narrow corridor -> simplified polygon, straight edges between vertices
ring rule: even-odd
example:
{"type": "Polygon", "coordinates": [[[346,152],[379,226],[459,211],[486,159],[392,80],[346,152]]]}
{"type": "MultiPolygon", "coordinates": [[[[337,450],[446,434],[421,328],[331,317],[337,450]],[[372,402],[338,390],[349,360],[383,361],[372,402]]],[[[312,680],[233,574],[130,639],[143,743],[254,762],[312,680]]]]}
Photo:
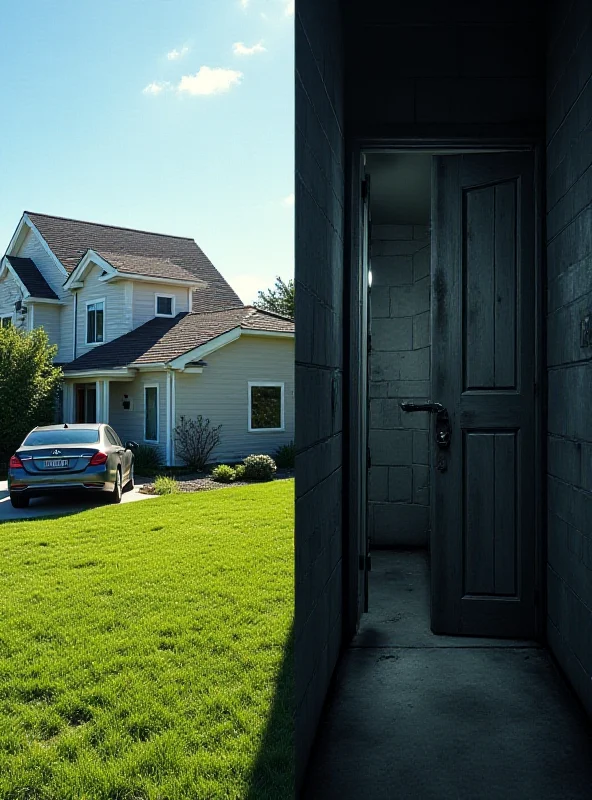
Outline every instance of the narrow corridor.
{"type": "Polygon", "coordinates": [[[381,551],[373,553],[370,577],[370,612],[362,618],[360,629],[341,662],[313,752],[302,798],[389,800],[581,800],[592,796],[592,727],[556,669],[547,650],[532,642],[435,636],[429,628],[429,566],[425,551],[381,551]]]}

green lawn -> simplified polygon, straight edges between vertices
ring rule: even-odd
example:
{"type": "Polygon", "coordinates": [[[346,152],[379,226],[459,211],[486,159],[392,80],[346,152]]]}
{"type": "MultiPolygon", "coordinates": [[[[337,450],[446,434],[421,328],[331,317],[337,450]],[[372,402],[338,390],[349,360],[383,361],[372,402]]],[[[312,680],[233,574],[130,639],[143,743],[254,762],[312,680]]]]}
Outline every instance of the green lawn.
{"type": "Polygon", "coordinates": [[[183,494],[115,507],[107,506],[59,519],[3,524],[0,530],[0,796],[4,800],[124,800],[205,798],[288,798],[293,795],[292,708],[293,532],[293,481],[276,482],[191,495],[183,494]]]}

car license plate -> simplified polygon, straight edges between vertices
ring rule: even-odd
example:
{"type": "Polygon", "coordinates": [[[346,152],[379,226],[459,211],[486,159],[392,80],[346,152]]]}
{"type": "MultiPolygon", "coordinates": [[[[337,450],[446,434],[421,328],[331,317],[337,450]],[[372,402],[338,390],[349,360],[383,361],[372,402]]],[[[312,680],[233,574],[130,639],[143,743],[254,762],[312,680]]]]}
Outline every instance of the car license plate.
{"type": "Polygon", "coordinates": [[[45,468],[61,468],[68,467],[70,461],[62,459],[63,460],[45,460],[45,468]]]}

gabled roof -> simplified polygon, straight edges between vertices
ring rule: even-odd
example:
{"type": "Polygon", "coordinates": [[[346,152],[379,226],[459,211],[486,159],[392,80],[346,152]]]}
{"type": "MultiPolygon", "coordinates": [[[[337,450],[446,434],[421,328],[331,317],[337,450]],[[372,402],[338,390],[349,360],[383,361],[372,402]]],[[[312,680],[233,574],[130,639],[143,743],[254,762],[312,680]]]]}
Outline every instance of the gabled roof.
{"type": "Polygon", "coordinates": [[[6,259],[31,297],[55,300],[59,299],[55,293],[51,288],[33,261],[29,258],[23,258],[12,256],[6,256],[6,259]]]}
{"type": "Polygon", "coordinates": [[[155,363],[167,363],[237,328],[244,331],[294,334],[294,323],[286,318],[248,306],[219,312],[203,313],[182,313],[172,319],[155,318],[113,341],[97,347],[64,366],[64,372],[117,368],[155,363]]]}
{"type": "Polygon", "coordinates": [[[75,220],[31,212],[25,213],[67,272],[71,273],[88,250],[93,250],[119,270],[151,277],[174,277],[172,273],[190,275],[208,283],[208,287],[194,292],[193,311],[211,311],[243,306],[240,299],[193,239],[75,220]],[[164,272],[162,276],[156,272],[164,272]],[[118,261],[119,267],[113,260],[118,261]]]}

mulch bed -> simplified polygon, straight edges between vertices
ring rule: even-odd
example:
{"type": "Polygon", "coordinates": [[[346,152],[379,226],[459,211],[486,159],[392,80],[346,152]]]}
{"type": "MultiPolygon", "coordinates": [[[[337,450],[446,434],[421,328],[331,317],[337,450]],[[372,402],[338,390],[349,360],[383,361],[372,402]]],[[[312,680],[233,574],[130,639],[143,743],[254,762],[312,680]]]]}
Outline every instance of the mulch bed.
{"type": "MultiPolygon", "coordinates": [[[[209,475],[201,473],[190,474],[175,476],[178,484],[179,491],[184,492],[198,492],[226,488],[251,485],[254,482],[240,481],[234,481],[230,483],[222,483],[214,481],[209,475]]],[[[136,481],[139,484],[143,484],[140,490],[141,493],[150,494],[155,494],[154,485],[151,478],[143,479],[137,476],[136,481]]],[[[278,469],[273,479],[276,480],[283,480],[291,478],[294,474],[294,470],[282,470],[278,469]]]]}

